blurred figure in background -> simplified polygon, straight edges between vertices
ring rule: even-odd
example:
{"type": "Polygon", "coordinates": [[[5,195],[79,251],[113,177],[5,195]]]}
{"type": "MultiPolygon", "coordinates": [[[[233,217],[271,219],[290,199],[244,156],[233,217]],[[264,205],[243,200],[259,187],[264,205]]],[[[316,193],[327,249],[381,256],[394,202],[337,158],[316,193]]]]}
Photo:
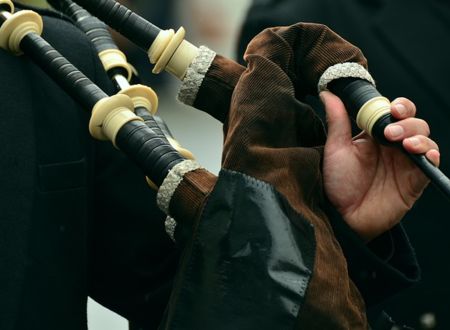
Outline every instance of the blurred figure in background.
{"type": "Polygon", "coordinates": [[[236,52],[235,48],[240,29],[241,22],[243,21],[246,11],[251,1],[249,0],[230,0],[226,1],[196,0],[186,0],[182,1],[176,1],[175,12],[176,24],[172,27],[176,29],[181,25],[184,26],[187,32],[187,39],[194,44],[201,45],[206,45],[217,53],[234,59],[236,52]]]}
{"type": "MultiPolygon", "coordinates": [[[[433,137],[440,145],[442,152],[441,167],[448,175],[450,168],[450,138],[447,133],[450,122],[450,99],[446,96],[450,83],[446,80],[450,73],[450,69],[447,64],[450,53],[450,46],[447,41],[450,30],[450,2],[441,0],[399,0],[395,1],[373,0],[254,0],[243,26],[239,46],[238,57],[241,58],[249,41],[262,30],[267,27],[293,24],[298,21],[324,23],[343,37],[361,48],[368,59],[369,69],[376,80],[378,88],[382,94],[391,99],[396,95],[403,95],[414,101],[418,110],[418,116],[429,122],[433,132],[433,137]]],[[[450,316],[448,307],[450,268],[444,262],[450,259],[450,241],[447,237],[450,229],[449,217],[450,203],[436,188],[430,186],[403,222],[415,248],[422,267],[422,282],[417,286],[401,294],[383,306],[394,319],[419,329],[450,329],[450,316]]]]}

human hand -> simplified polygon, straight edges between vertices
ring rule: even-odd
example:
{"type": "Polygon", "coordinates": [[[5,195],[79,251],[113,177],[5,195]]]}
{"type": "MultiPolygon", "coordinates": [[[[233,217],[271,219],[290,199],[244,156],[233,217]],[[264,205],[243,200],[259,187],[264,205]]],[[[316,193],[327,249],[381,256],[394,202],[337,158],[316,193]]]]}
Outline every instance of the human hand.
{"type": "MultiPolygon", "coordinates": [[[[324,186],[328,197],[352,229],[360,235],[364,240],[369,241],[396,225],[419,198],[429,181],[426,177],[399,148],[378,145],[365,131],[352,139],[350,121],[344,106],[340,99],[330,92],[322,92],[320,96],[326,110],[328,127],[328,135],[324,155],[324,186]]],[[[428,137],[430,132],[428,124],[424,121],[414,117],[416,112],[415,104],[404,98],[398,98],[391,103],[391,115],[398,120],[395,124],[388,125],[385,130],[385,137],[392,142],[401,142],[406,151],[416,154],[424,154],[434,165],[438,166],[440,158],[437,144],[428,137]]]]}

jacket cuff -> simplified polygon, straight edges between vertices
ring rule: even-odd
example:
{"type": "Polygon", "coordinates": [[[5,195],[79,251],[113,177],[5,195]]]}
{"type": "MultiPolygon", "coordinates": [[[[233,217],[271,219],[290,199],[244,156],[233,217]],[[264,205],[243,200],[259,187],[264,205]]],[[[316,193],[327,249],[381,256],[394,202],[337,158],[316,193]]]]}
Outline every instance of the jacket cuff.
{"type": "Polygon", "coordinates": [[[199,53],[191,64],[188,68],[185,76],[183,80],[177,97],[180,102],[190,106],[193,106],[199,90],[204,78],[208,71],[216,55],[216,53],[206,47],[202,46],[199,49],[199,53]]]}

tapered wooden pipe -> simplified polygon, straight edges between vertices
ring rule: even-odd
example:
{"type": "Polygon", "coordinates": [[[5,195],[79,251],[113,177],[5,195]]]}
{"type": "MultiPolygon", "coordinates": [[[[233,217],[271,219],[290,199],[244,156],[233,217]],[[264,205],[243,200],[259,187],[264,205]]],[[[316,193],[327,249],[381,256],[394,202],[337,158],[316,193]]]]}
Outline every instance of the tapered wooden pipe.
{"type": "Polygon", "coordinates": [[[135,113],[142,118],[147,125],[157,133],[166,138],[175,149],[187,159],[194,159],[193,154],[188,150],[182,147],[179,142],[174,139],[163,120],[158,118],[159,124],[155,115],[158,105],[158,98],[156,94],[150,87],[141,85],[135,85],[131,86],[129,83],[133,75],[133,70],[131,66],[128,62],[125,54],[119,50],[105,24],[78,5],[70,0],[48,0],[49,4],[69,17],[88,37],[95,47],[105,70],[115,84],[118,92],[130,96],[135,104],[135,113]]]}
{"type": "Polygon", "coordinates": [[[101,140],[109,140],[120,149],[131,157],[142,169],[147,176],[157,185],[161,185],[171,169],[185,160],[168,142],[152,130],[133,112],[134,104],[129,96],[119,94],[110,97],[84,75],[40,36],[43,26],[41,17],[33,11],[25,10],[12,14],[14,10],[13,2],[6,0],[0,0],[0,47],[16,55],[24,53],[45,72],[85,109],[92,111],[89,129],[94,137],[101,140]]]}

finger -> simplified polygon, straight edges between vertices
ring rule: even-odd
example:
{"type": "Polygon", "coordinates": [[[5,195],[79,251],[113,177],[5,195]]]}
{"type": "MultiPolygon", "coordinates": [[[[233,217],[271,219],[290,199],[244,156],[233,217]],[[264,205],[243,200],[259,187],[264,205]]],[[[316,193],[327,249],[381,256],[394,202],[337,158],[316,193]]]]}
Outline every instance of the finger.
{"type": "Polygon", "coordinates": [[[347,144],[351,143],[352,138],[351,134],[351,123],[349,117],[345,108],[341,100],[335,95],[328,91],[324,91],[319,94],[321,100],[325,107],[326,116],[327,120],[328,132],[328,140],[336,144],[347,144]]]}
{"type": "Polygon", "coordinates": [[[405,118],[414,117],[416,114],[416,107],[414,103],[408,99],[406,98],[400,97],[391,102],[391,113],[394,118],[398,120],[405,119],[405,118]]]}
{"type": "Polygon", "coordinates": [[[403,146],[406,151],[413,154],[425,154],[428,159],[436,166],[439,166],[440,160],[439,146],[431,139],[425,136],[421,135],[417,135],[403,140],[403,146]]]}
{"type": "Polygon", "coordinates": [[[406,138],[418,135],[430,136],[430,130],[429,126],[427,122],[421,119],[417,118],[407,118],[391,124],[387,125],[384,131],[385,137],[390,141],[400,141],[406,138]]]}

